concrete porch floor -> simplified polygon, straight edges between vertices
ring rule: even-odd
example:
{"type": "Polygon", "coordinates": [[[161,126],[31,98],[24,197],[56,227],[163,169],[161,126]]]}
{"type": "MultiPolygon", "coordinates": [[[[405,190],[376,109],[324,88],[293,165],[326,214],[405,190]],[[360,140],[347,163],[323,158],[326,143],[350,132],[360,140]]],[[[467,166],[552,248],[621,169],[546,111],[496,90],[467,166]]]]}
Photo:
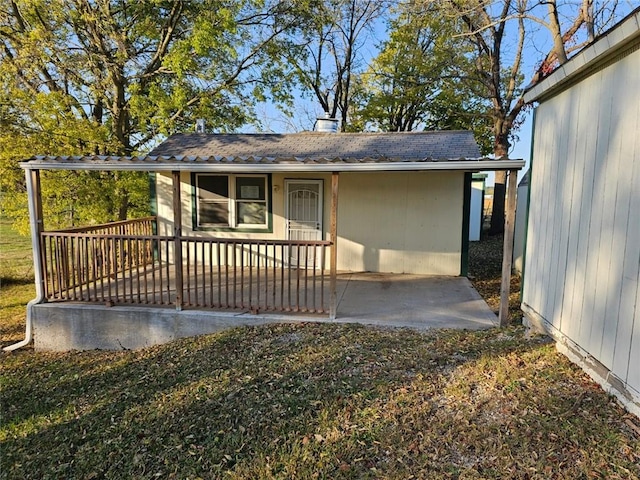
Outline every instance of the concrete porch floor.
{"type": "MultiPolygon", "coordinates": [[[[252,312],[244,309],[222,310],[187,308],[180,310],[170,306],[106,304],[93,302],[62,301],[34,305],[32,312],[35,348],[39,350],[135,349],[168,342],[179,338],[217,332],[228,328],[282,322],[332,322],[326,314],[317,314],[252,312]]],[[[482,329],[497,326],[497,318],[466,278],[410,275],[342,272],[337,277],[337,313],[335,322],[364,324],[388,327],[405,327],[423,330],[438,328],[469,329],[482,329]]]]}
{"type": "Polygon", "coordinates": [[[401,274],[357,273],[339,273],[337,287],[338,301],[336,322],[359,323],[383,326],[423,329],[440,328],[479,329],[495,327],[498,323],[497,318],[466,277],[425,276],[401,274]]]}

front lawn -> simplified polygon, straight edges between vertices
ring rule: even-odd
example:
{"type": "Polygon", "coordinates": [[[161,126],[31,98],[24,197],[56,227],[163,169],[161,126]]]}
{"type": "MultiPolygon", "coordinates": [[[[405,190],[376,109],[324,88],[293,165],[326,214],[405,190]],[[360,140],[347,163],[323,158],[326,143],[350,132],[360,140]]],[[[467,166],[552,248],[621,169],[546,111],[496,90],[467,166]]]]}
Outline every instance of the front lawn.
{"type": "MultiPolygon", "coordinates": [[[[218,479],[295,478],[556,479],[640,479],[640,439],[637,432],[639,421],[625,412],[580,370],[558,353],[545,337],[527,338],[520,326],[478,332],[450,331],[417,332],[409,330],[312,323],[241,328],[137,351],[105,352],[37,353],[30,349],[1,354],[0,479],[218,479]]],[[[1,286],[3,345],[22,338],[25,302],[33,295],[33,286],[19,282],[1,286]]],[[[490,297],[490,267],[472,270],[476,282],[484,282],[490,297]]],[[[511,313],[517,317],[517,300],[511,313]]]]}

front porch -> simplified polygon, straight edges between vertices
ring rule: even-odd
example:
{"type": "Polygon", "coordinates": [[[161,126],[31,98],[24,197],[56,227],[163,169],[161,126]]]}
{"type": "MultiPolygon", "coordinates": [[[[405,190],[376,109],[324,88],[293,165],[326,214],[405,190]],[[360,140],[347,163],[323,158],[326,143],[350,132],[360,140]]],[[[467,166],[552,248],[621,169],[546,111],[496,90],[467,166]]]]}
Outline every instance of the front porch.
{"type": "Polygon", "coordinates": [[[34,339],[38,349],[136,348],[238,325],[278,321],[345,321],[398,326],[479,328],[506,324],[510,277],[516,176],[523,161],[479,159],[477,148],[469,132],[428,133],[405,135],[352,134],[346,135],[178,136],[164,143],[169,150],[142,157],[36,157],[20,164],[26,171],[37,296],[27,307],[26,339],[5,349],[20,348],[34,339]],[[40,183],[40,170],[135,171],[152,172],[157,190],[153,217],[82,228],[53,231],[45,229],[40,183]],[[480,170],[509,170],[509,192],[499,322],[462,275],[466,273],[467,217],[471,172],[480,170]],[[316,185],[316,204],[284,190],[293,181],[316,185]],[[309,221],[316,235],[292,235],[296,225],[309,221]],[[205,156],[192,155],[184,142],[204,145],[205,156]],[[416,275],[358,274],[353,271],[404,272],[416,275]],[[207,175],[208,183],[198,184],[198,174],[207,175]],[[342,197],[340,221],[338,217],[338,191],[342,197]],[[298,210],[318,215],[297,215],[298,210]],[[251,147],[246,156],[242,145],[251,147]]]}
{"type": "MultiPolygon", "coordinates": [[[[130,305],[172,307],[178,309],[210,309],[257,313],[261,312],[331,314],[342,300],[348,287],[358,290],[355,285],[380,284],[378,295],[367,295],[377,307],[384,309],[384,293],[391,291],[393,283],[411,284],[423,279],[440,278],[440,283],[450,277],[370,273],[340,272],[325,267],[332,242],[326,241],[225,239],[183,236],[171,237],[158,235],[155,216],[94,226],[41,232],[40,246],[45,297],[48,303],[77,302],[117,306],[130,305]]],[[[355,311],[360,315],[371,315],[373,310],[360,306],[355,311]]],[[[446,291],[440,290],[438,296],[446,296],[446,291]]],[[[349,309],[349,300],[345,305],[345,314],[349,309]]]]}
{"type": "Polygon", "coordinates": [[[337,316],[332,321],[327,314],[312,314],[301,311],[252,311],[248,308],[222,309],[191,307],[180,310],[156,304],[121,303],[110,306],[97,302],[63,301],[39,304],[33,307],[33,323],[36,349],[44,350],[135,349],[171,341],[183,337],[217,332],[229,328],[279,322],[326,322],[357,323],[396,328],[401,327],[422,330],[446,328],[482,329],[497,326],[497,318],[465,277],[449,277],[394,274],[340,272],[337,276],[337,316]]]}
{"type": "Polygon", "coordinates": [[[306,321],[335,321],[420,329],[439,328],[487,328],[497,325],[497,319],[466,278],[457,277],[351,272],[340,272],[324,266],[330,263],[331,242],[200,238],[187,236],[158,236],[155,216],[139,219],[81,228],[41,232],[40,249],[42,256],[43,287],[46,303],[34,306],[33,315],[36,349],[50,350],[139,348],[187,336],[209,333],[236,326],[275,322],[306,321]]]}
{"type": "Polygon", "coordinates": [[[41,232],[41,247],[45,297],[47,302],[77,302],[115,306],[127,305],[173,307],[178,310],[187,309],[219,310],[235,312],[253,312],[304,313],[334,315],[336,293],[335,288],[336,272],[325,267],[327,254],[332,242],[324,241],[226,239],[158,235],[155,216],[89,227],[41,232]]]}

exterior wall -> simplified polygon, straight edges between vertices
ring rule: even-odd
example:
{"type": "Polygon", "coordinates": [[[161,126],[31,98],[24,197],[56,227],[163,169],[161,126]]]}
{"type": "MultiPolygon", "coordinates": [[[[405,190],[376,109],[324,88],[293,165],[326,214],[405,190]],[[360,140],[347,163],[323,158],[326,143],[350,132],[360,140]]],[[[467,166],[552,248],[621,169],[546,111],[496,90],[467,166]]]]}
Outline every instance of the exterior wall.
{"type": "Polygon", "coordinates": [[[526,234],[526,214],[528,198],[528,185],[519,185],[517,189],[516,212],[513,254],[513,266],[516,272],[521,275],[523,274],[524,250],[524,246],[526,234]]]}
{"type": "Polygon", "coordinates": [[[388,173],[340,174],[340,184],[338,221],[338,268],[343,270],[446,275],[459,275],[461,263],[461,238],[463,215],[463,195],[464,173],[416,172],[388,173]]]}
{"type": "Polygon", "coordinates": [[[640,300],[639,277],[640,253],[640,104],[640,50],[636,50],[540,104],[536,112],[530,205],[522,308],[531,320],[539,319],[553,336],[596,363],[606,374],[608,385],[619,385],[615,390],[632,399],[635,411],[640,412],[640,300]]]}
{"type": "Polygon", "coordinates": [[[471,186],[471,200],[469,226],[469,241],[479,241],[481,237],[483,218],[484,197],[485,185],[485,179],[477,179],[473,178],[471,186]]]}
{"type": "MultiPolygon", "coordinates": [[[[461,264],[464,172],[405,172],[349,173],[340,173],[338,211],[338,270],[447,275],[459,275],[461,264]]],[[[328,240],[331,194],[331,175],[326,173],[312,174],[272,174],[272,233],[213,232],[193,230],[192,219],[191,178],[187,171],[181,175],[183,233],[193,236],[227,238],[286,239],[285,209],[285,179],[322,179],[324,184],[323,239],[328,240]]],[[[172,183],[170,175],[158,174],[156,187],[158,212],[159,235],[173,234],[172,183]]]]}

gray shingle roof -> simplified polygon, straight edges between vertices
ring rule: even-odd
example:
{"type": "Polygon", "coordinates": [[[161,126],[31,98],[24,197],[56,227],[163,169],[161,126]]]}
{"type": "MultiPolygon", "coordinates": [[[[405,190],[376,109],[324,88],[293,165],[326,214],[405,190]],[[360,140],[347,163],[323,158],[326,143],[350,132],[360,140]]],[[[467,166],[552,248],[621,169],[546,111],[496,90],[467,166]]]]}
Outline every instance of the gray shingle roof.
{"type": "Polygon", "coordinates": [[[134,157],[122,156],[35,156],[20,163],[21,168],[32,170],[95,170],[224,172],[229,173],[308,172],[385,171],[419,171],[434,170],[467,171],[521,169],[525,162],[521,160],[496,160],[480,157],[480,152],[471,132],[461,131],[441,131],[435,132],[347,134],[323,133],[275,134],[175,134],[147,155],[134,157]]]}
{"type": "Polygon", "coordinates": [[[357,133],[325,133],[313,132],[290,134],[175,134],[150,152],[148,156],[200,157],[253,158],[270,158],[275,159],[292,158],[316,161],[335,159],[351,159],[355,161],[364,159],[394,161],[453,160],[476,159],[480,157],[480,151],[471,131],[437,131],[431,132],[357,133]]]}

